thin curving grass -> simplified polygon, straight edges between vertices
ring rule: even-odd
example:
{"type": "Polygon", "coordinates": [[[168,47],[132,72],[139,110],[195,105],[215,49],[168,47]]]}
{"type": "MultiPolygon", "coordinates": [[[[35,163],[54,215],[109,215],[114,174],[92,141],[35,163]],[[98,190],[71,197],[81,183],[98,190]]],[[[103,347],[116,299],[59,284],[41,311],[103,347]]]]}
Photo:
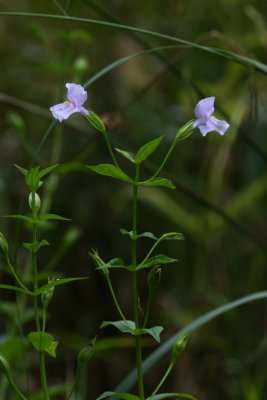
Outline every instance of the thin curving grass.
{"type": "Polygon", "coordinates": [[[98,20],[94,19],[60,15],[41,13],[13,12],[0,12],[0,16],[27,17],[42,18],[54,20],[59,20],[69,22],[76,22],[92,24],[127,31],[137,32],[142,34],[151,36],[176,42],[189,47],[213,54],[226,59],[231,60],[239,64],[251,67],[266,75],[267,73],[267,65],[257,60],[237,54],[233,52],[215,47],[205,46],[189,41],[169,35],[129,25],[122,24],[98,20]]]}
{"type": "MultiPolygon", "coordinates": [[[[187,332],[192,332],[216,318],[221,315],[245,304],[258,300],[267,298],[267,291],[261,291],[240,298],[231,302],[214,309],[191,322],[179,331],[150,355],[143,363],[143,372],[144,374],[148,372],[172,347],[177,338],[181,335],[187,332]]],[[[136,370],[133,370],[117,387],[115,390],[117,392],[126,392],[133,387],[137,380],[136,370]]]]}

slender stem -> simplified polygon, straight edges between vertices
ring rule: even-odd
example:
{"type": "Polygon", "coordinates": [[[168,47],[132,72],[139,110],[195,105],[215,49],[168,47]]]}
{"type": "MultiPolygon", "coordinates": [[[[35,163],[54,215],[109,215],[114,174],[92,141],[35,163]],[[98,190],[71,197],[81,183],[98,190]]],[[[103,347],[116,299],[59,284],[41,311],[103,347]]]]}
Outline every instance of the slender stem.
{"type": "Polygon", "coordinates": [[[148,320],[151,308],[152,300],[153,291],[150,288],[149,290],[147,304],[145,317],[144,322],[142,328],[144,329],[146,327],[148,320]]]}
{"type": "Polygon", "coordinates": [[[32,295],[32,292],[25,286],[16,272],[10,261],[8,254],[6,257],[6,261],[9,268],[13,276],[17,282],[27,293],[32,295]]]}
{"type": "Polygon", "coordinates": [[[106,131],[103,134],[107,147],[113,162],[118,168],[119,166],[115,156],[110,143],[109,137],[106,131]]]}
{"type": "Polygon", "coordinates": [[[165,165],[167,161],[170,156],[176,145],[176,141],[175,138],[169,150],[160,166],[153,176],[149,179],[152,179],[158,176],[161,171],[165,165]]]}
{"type": "Polygon", "coordinates": [[[150,400],[152,400],[153,396],[155,396],[167,378],[170,373],[172,369],[174,364],[172,363],[174,362],[171,362],[168,367],[163,377],[159,383],[156,388],[153,392],[149,399],[150,400]]]}
{"type": "Polygon", "coordinates": [[[145,257],[140,263],[139,265],[144,264],[146,261],[150,256],[158,245],[161,243],[162,239],[163,238],[161,238],[157,240],[151,248],[150,250],[145,257]]]}
{"type": "MultiPolygon", "coordinates": [[[[132,229],[133,233],[132,248],[132,265],[133,269],[132,276],[133,291],[134,313],[134,317],[136,329],[139,329],[139,308],[137,276],[136,265],[137,267],[137,254],[136,239],[135,237],[137,233],[137,199],[138,185],[133,185],[133,216],[132,229]]],[[[138,380],[139,396],[142,400],[145,398],[144,389],[143,377],[142,370],[142,356],[141,337],[136,335],[136,363],[138,380]]],[[[136,171],[135,182],[138,182],[139,178],[139,165],[136,165],[136,171]]]]}
{"type": "Polygon", "coordinates": [[[110,279],[109,277],[106,277],[108,285],[109,288],[112,296],[113,300],[118,312],[123,320],[125,321],[126,319],[120,307],[115,293],[110,279]]]}
{"type": "MultiPolygon", "coordinates": [[[[33,284],[33,290],[35,294],[33,298],[34,306],[34,313],[37,332],[41,332],[40,325],[40,321],[38,307],[38,297],[36,294],[38,290],[38,278],[37,257],[37,253],[33,248],[32,255],[32,262],[33,284]]],[[[39,356],[40,372],[43,390],[44,396],[44,400],[49,400],[49,393],[48,389],[46,375],[45,360],[44,351],[39,352],[39,356]]],[[[33,244],[37,244],[37,213],[35,201],[35,191],[32,194],[32,217],[34,222],[33,225],[33,231],[32,240],[33,244]]]]}
{"type": "Polygon", "coordinates": [[[20,390],[17,386],[12,377],[10,376],[9,375],[8,380],[10,384],[13,388],[19,397],[20,399],[24,400],[28,400],[20,390]]]}

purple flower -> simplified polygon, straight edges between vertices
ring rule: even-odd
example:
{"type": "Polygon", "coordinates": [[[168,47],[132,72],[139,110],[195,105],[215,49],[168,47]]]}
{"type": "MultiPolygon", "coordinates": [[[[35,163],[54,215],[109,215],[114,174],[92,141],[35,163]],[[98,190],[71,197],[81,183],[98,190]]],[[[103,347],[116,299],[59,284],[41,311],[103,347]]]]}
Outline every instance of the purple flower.
{"type": "Polygon", "coordinates": [[[194,127],[198,127],[202,135],[205,136],[208,132],[212,131],[216,131],[220,134],[223,135],[230,126],[226,121],[219,120],[212,116],[214,109],[214,105],[215,97],[209,97],[199,101],[196,106],[194,111],[197,118],[194,123],[194,127]]]}
{"type": "Polygon", "coordinates": [[[87,99],[87,93],[81,85],[73,83],[66,83],[67,90],[67,96],[68,100],[63,103],[58,104],[50,108],[54,118],[59,120],[61,122],[65,119],[69,118],[69,116],[76,112],[78,112],[84,115],[88,115],[88,110],[82,106],[87,99]]]}

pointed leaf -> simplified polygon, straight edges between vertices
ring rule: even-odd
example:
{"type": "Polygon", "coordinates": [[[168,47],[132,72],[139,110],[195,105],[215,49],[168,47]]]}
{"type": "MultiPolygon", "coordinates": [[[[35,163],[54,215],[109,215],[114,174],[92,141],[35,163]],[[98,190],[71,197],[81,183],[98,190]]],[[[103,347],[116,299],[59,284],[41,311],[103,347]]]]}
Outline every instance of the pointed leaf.
{"type": "Polygon", "coordinates": [[[23,168],[16,164],[13,165],[25,176],[27,175],[28,171],[27,169],[23,168]]]}
{"type": "Polygon", "coordinates": [[[108,262],[103,264],[104,265],[100,265],[95,269],[98,270],[102,270],[116,268],[120,268],[127,269],[129,268],[124,265],[124,261],[123,260],[119,258],[114,258],[116,259],[113,259],[108,262]]]}
{"type": "Polygon", "coordinates": [[[160,343],[160,335],[164,328],[161,326],[157,326],[147,329],[139,329],[138,332],[140,335],[147,334],[151,335],[156,341],[160,343]]]}
{"type": "Polygon", "coordinates": [[[136,164],[135,157],[135,155],[133,153],[122,150],[118,148],[115,148],[116,151],[124,157],[133,163],[136,164]]]}
{"type": "Polygon", "coordinates": [[[150,156],[157,148],[162,140],[164,136],[162,136],[160,137],[147,143],[139,149],[135,157],[135,160],[136,164],[139,164],[150,156]]]}
{"type": "Polygon", "coordinates": [[[95,400],[100,400],[104,399],[108,397],[115,396],[113,397],[118,398],[124,400],[140,400],[140,397],[137,396],[132,394],[126,393],[119,393],[108,391],[106,392],[105,392],[95,400]]]}
{"type": "Polygon", "coordinates": [[[59,286],[65,284],[76,281],[88,279],[88,277],[79,277],[77,278],[69,278],[57,279],[46,284],[41,287],[37,290],[36,295],[39,295],[44,292],[53,287],[59,286]]]}
{"type": "Polygon", "coordinates": [[[152,396],[147,398],[147,400],[161,400],[168,399],[168,398],[180,400],[179,399],[197,400],[195,397],[189,394],[185,393],[162,393],[164,394],[160,394],[154,395],[152,396]]]}
{"type": "Polygon", "coordinates": [[[143,237],[147,237],[152,239],[154,240],[158,240],[158,239],[153,233],[149,232],[145,232],[140,234],[134,235],[133,236],[133,231],[128,231],[125,229],[120,229],[120,231],[123,235],[127,235],[132,239],[138,239],[143,237]]]}
{"type": "Polygon", "coordinates": [[[45,351],[50,355],[53,357],[56,357],[56,350],[58,343],[59,342],[54,341],[54,339],[52,335],[46,332],[32,332],[28,334],[28,338],[35,349],[39,352],[45,351]]]}
{"type": "Polygon", "coordinates": [[[41,247],[48,246],[49,244],[49,242],[45,240],[40,241],[42,242],[30,243],[26,243],[28,242],[23,243],[24,248],[25,248],[31,252],[36,253],[41,247]]]}
{"type": "Polygon", "coordinates": [[[120,321],[113,321],[115,322],[109,321],[105,321],[100,325],[100,329],[101,328],[111,325],[115,327],[120,331],[124,333],[129,333],[133,335],[135,335],[135,327],[136,327],[134,322],[130,320],[122,320],[120,321]]]}
{"type": "Polygon", "coordinates": [[[53,165],[41,170],[39,173],[39,177],[40,179],[54,170],[58,165],[59,164],[55,164],[53,165]]]}
{"type": "Polygon", "coordinates": [[[38,216],[38,220],[40,221],[55,220],[70,221],[70,219],[54,214],[42,214],[38,216]]]}
{"type": "Polygon", "coordinates": [[[11,218],[26,221],[24,222],[32,223],[34,222],[32,218],[26,216],[20,215],[4,215],[3,217],[7,218],[11,218]]]}
{"type": "Polygon", "coordinates": [[[56,350],[59,343],[60,342],[55,341],[54,340],[48,348],[47,346],[46,352],[51,356],[55,358],[56,358],[56,350]]]}
{"type": "Polygon", "coordinates": [[[112,177],[119,180],[125,181],[131,183],[133,183],[133,180],[118,167],[115,166],[111,164],[100,164],[92,166],[87,166],[89,169],[101,175],[112,177]]]}
{"type": "Polygon", "coordinates": [[[149,268],[156,265],[162,265],[170,263],[177,261],[177,259],[172,258],[162,254],[157,255],[152,257],[150,257],[144,262],[143,262],[136,267],[136,270],[144,269],[145,268],[149,268]]]}
{"type": "Polygon", "coordinates": [[[146,186],[162,186],[171,189],[175,189],[175,185],[171,182],[171,180],[160,177],[155,177],[157,178],[152,178],[146,181],[139,182],[139,185],[146,186]]]}
{"type": "Polygon", "coordinates": [[[4,284],[0,284],[0,289],[5,289],[15,291],[21,292],[29,295],[33,295],[33,292],[25,290],[22,288],[10,285],[4,284]]]}

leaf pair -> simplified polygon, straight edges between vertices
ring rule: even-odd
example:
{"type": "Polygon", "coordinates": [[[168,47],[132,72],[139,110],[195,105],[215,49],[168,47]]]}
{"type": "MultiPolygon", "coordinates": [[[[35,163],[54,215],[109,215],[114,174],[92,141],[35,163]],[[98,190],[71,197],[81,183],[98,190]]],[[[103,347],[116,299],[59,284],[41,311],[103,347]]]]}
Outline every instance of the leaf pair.
{"type": "Polygon", "coordinates": [[[160,137],[147,143],[140,148],[136,154],[129,152],[116,148],[115,149],[117,152],[130,161],[135,164],[138,165],[145,160],[152,154],[153,154],[161,142],[164,136],[160,136],[160,137]]]}
{"type": "Polygon", "coordinates": [[[101,324],[100,328],[102,328],[111,325],[115,327],[120,331],[123,333],[127,333],[131,334],[135,336],[140,336],[145,334],[149,334],[151,336],[158,342],[160,342],[160,334],[163,330],[163,326],[155,326],[149,329],[145,329],[141,328],[137,329],[135,324],[133,321],[129,320],[121,320],[119,321],[105,321],[101,324]]]}
{"type": "Polygon", "coordinates": [[[44,169],[40,170],[40,166],[37,166],[28,170],[19,166],[15,164],[15,167],[25,176],[25,180],[27,185],[30,190],[30,191],[35,193],[37,191],[41,184],[41,179],[46,175],[53,171],[58,165],[58,164],[53,165],[44,169]]]}
{"type": "Polygon", "coordinates": [[[162,186],[171,189],[175,189],[175,186],[170,180],[160,177],[151,178],[145,181],[136,182],[118,167],[112,164],[97,164],[99,165],[89,166],[88,164],[87,168],[88,168],[92,171],[105,176],[111,177],[115,179],[129,183],[133,185],[144,186],[162,186]]]}

